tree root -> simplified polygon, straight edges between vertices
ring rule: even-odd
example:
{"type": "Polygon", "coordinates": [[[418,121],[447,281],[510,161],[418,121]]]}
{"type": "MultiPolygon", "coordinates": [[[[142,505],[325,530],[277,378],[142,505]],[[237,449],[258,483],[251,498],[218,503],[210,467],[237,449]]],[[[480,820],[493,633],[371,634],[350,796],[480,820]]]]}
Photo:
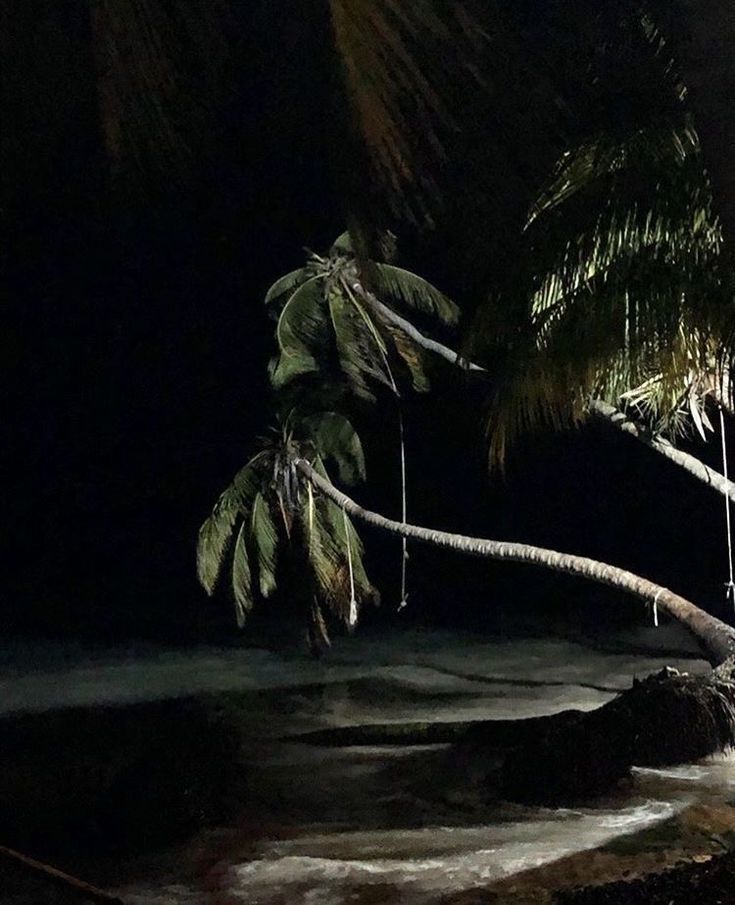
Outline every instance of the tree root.
{"type": "Polygon", "coordinates": [[[551,719],[535,741],[507,752],[501,774],[502,794],[515,800],[548,804],[586,798],[606,792],[627,775],[632,766],[662,766],[691,762],[732,747],[735,743],[735,687],[728,672],[716,671],[707,676],[689,676],[668,668],[645,679],[596,710],[577,715],[565,724],[551,719]]]}

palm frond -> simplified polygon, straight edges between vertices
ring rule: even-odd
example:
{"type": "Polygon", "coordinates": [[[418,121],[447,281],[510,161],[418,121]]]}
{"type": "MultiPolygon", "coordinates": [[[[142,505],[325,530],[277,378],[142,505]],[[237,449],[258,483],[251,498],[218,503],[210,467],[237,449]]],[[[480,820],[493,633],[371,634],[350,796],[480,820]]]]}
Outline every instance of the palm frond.
{"type": "Polygon", "coordinates": [[[291,293],[304,283],[311,275],[308,268],[304,267],[288,273],[281,277],[273,283],[267,292],[263,303],[267,306],[279,300],[284,296],[291,293]]]}
{"type": "Polygon", "coordinates": [[[318,372],[320,365],[318,358],[319,351],[325,347],[327,328],[323,280],[318,277],[313,277],[300,286],[289,298],[280,315],[276,330],[276,336],[279,354],[271,373],[271,379],[274,386],[280,388],[297,377],[318,372]]]}
{"type": "Polygon", "coordinates": [[[350,486],[365,479],[365,462],[363,449],[359,436],[347,418],[336,411],[318,413],[305,417],[300,424],[322,460],[331,460],[336,464],[340,481],[350,486]]]}
{"type": "MultiPolygon", "coordinates": [[[[313,510],[308,519],[310,533],[309,538],[309,552],[310,560],[320,594],[336,617],[346,624],[350,624],[352,597],[353,588],[358,607],[366,603],[379,603],[379,595],[367,576],[364,564],[364,547],[351,521],[341,509],[332,502],[320,495],[313,503],[313,510]]],[[[314,462],[314,469],[323,476],[328,477],[323,461],[318,456],[314,462]]]]}
{"type": "Polygon", "coordinates": [[[260,453],[248,462],[237,474],[230,485],[220,496],[209,517],[202,525],[199,531],[197,550],[197,572],[200,583],[208,593],[212,594],[220,574],[224,558],[232,539],[233,530],[238,518],[246,513],[259,488],[262,479],[261,462],[264,454],[260,453]]]}
{"type": "Polygon", "coordinates": [[[239,529],[233,553],[232,574],[232,587],[235,604],[236,618],[238,627],[242,628],[253,605],[253,597],[252,578],[249,552],[247,547],[245,530],[247,522],[243,520],[239,529]]]}
{"type": "Polygon", "coordinates": [[[333,331],[340,368],[356,396],[369,402],[375,402],[375,395],[370,384],[374,381],[390,386],[390,380],[384,369],[385,345],[378,329],[371,319],[369,314],[359,307],[352,299],[348,299],[340,288],[335,287],[330,291],[328,302],[333,331]]]}
{"type": "Polygon", "coordinates": [[[141,173],[154,171],[156,178],[163,174],[168,178],[189,165],[194,145],[206,128],[221,79],[222,64],[226,58],[227,8],[225,0],[212,0],[206,3],[163,4],[157,0],[97,0],[90,5],[99,80],[98,90],[104,136],[115,172],[140,177],[141,173]]]}
{"type": "Polygon", "coordinates": [[[685,403],[693,375],[715,367],[714,339],[727,317],[726,295],[718,284],[719,226],[712,210],[711,196],[696,136],[682,111],[677,119],[664,118],[626,136],[602,134],[564,155],[549,186],[534,205],[526,232],[527,284],[514,305],[505,307],[513,319],[511,353],[496,346],[499,376],[491,417],[493,459],[513,435],[538,423],[568,424],[580,418],[590,397],[619,405],[629,392],[645,386],[646,392],[636,396],[638,411],[656,432],[676,433],[686,429],[693,416],[685,403]]]}
{"type": "Polygon", "coordinates": [[[267,503],[261,493],[257,493],[253,502],[252,508],[250,530],[250,537],[258,568],[258,577],[260,592],[264,598],[270,597],[276,587],[276,573],[277,563],[278,533],[267,503]]]}
{"type": "Polygon", "coordinates": [[[347,230],[339,235],[333,242],[330,250],[330,254],[335,254],[347,256],[354,256],[354,246],[353,239],[349,230],[347,230]]]}
{"type": "Polygon", "coordinates": [[[374,263],[370,269],[376,295],[383,301],[386,297],[400,301],[412,309],[431,316],[448,325],[456,325],[459,318],[459,307],[426,280],[409,271],[390,264],[374,263]]]}

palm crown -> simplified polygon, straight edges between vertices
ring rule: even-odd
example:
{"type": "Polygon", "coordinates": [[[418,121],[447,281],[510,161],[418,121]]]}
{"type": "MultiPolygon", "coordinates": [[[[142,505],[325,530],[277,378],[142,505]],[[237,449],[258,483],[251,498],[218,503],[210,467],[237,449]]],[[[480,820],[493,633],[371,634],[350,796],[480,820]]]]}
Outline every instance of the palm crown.
{"type": "Polygon", "coordinates": [[[331,370],[335,364],[357,397],[374,402],[374,384],[381,383],[398,393],[395,370],[397,366],[410,374],[415,389],[428,389],[428,379],[420,352],[403,331],[388,319],[384,310],[386,301],[447,324],[455,324],[459,313],[455,304],[428,282],[415,274],[389,263],[367,262],[371,292],[364,287],[347,233],[336,239],[327,257],[311,253],[305,266],[282,277],[268,291],[265,302],[277,317],[276,335],[278,354],[271,367],[273,387],[280,389],[296,378],[331,370]]]}
{"type": "Polygon", "coordinates": [[[279,577],[288,566],[284,553],[288,544],[298,540],[302,554],[297,564],[305,570],[313,592],[310,610],[311,627],[325,643],[328,639],[322,605],[339,621],[351,627],[356,623],[360,603],[378,600],[378,594],[369,581],[362,561],[363,547],[350,519],[331,500],[313,494],[310,485],[304,487],[294,470],[297,459],[307,460],[321,476],[327,477],[326,462],[332,462],[342,483],[351,484],[365,477],[365,467],[361,442],[346,417],[331,411],[302,416],[291,412],[280,428],[263,441],[263,448],[247,462],[220,496],[211,514],[200,528],[197,553],[198,579],[211,595],[223,573],[228,570],[239,626],[243,625],[257,598],[269,599],[276,590],[279,577]]]}

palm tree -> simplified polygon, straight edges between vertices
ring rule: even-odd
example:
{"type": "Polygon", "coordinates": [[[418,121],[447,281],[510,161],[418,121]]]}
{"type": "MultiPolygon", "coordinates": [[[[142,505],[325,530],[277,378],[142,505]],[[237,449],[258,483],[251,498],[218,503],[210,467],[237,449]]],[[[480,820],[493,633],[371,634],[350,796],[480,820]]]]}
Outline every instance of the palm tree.
{"type": "MultiPolygon", "coordinates": [[[[446,325],[456,324],[459,312],[454,303],[424,279],[391,263],[362,260],[358,269],[349,234],[345,233],[334,242],[328,256],[310,253],[306,266],[282,276],[269,290],[264,301],[277,315],[276,339],[279,353],[271,367],[271,381],[278,391],[298,379],[312,375],[329,376],[332,363],[337,362],[337,379],[344,379],[356,397],[369,402],[375,402],[375,384],[382,384],[390,390],[397,403],[401,474],[401,515],[405,523],[407,515],[405,427],[399,389],[400,371],[406,371],[416,391],[426,391],[429,385],[420,347],[413,341],[412,328],[382,300],[388,300],[446,325]],[[362,274],[367,274],[373,291],[366,289],[362,274]]],[[[402,539],[400,609],[407,603],[407,547],[402,539]]]]}
{"type": "Polygon", "coordinates": [[[302,478],[341,509],[371,528],[474,556],[533,565],[591,580],[639,597],[653,608],[655,618],[659,609],[684,626],[693,635],[714,669],[708,677],[690,677],[669,669],[636,684],[602,707],[587,713],[568,712],[543,720],[530,740],[510,748],[501,766],[501,783],[506,796],[544,803],[601,794],[626,775],[632,765],[664,765],[691,761],[731,747],[735,741],[735,708],[733,704],[733,673],[735,669],[735,629],[670,590],[623,569],[588,558],[522,544],[463,536],[394,521],[360,506],[325,479],[304,459],[294,464],[302,478]]]}
{"type": "Polygon", "coordinates": [[[329,643],[324,607],[340,622],[351,628],[356,624],[360,605],[379,599],[363,568],[363,546],[347,514],[327,498],[317,497],[298,480],[293,461],[302,456],[327,481],[326,462],[332,461],[342,482],[350,484],[365,477],[365,469],[361,441],[346,418],[332,411],[302,415],[292,412],[262,444],[262,449],[245,464],[222,494],[199,531],[197,566],[200,583],[211,596],[224,572],[228,570],[238,626],[243,626],[257,599],[271,599],[281,579],[285,582],[294,568],[305,578],[307,587],[309,636],[312,648],[317,651],[329,643]]]}
{"type": "MultiPolygon", "coordinates": [[[[656,452],[698,480],[735,502],[735,483],[694,456],[678,448],[658,431],[611,404],[595,397],[586,402],[585,415],[599,419],[656,452]]],[[[694,374],[690,372],[682,392],[687,411],[674,406],[668,417],[678,419],[678,429],[683,432],[687,426],[687,419],[694,425],[702,438],[706,440],[706,430],[713,430],[706,413],[706,401],[711,395],[722,406],[719,387],[713,384],[712,373],[694,374]]],[[[476,375],[488,378],[488,371],[480,365],[466,359],[458,352],[424,334],[406,318],[384,305],[368,292],[374,307],[382,312],[382,316],[409,338],[415,347],[476,375]]],[[[641,388],[625,392],[622,396],[648,407],[648,393],[660,394],[659,380],[641,388]]],[[[679,405],[682,398],[673,400],[679,405]]]]}
{"type": "Polygon", "coordinates": [[[328,481],[307,460],[299,459],[294,464],[299,473],[325,497],[356,519],[375,529],[470,555],[506,561],[526,563],[588,579],[636,595],[654,607],[659,608],[688,629],[702,646],[713,666],[720,667],[727,662],[730,669],[735,666],[735,629],[671,591],[625,570],[584,557],[561,553],[525,544],[468,537],[390,520],[377,513],[364,509],[328,481]]]}

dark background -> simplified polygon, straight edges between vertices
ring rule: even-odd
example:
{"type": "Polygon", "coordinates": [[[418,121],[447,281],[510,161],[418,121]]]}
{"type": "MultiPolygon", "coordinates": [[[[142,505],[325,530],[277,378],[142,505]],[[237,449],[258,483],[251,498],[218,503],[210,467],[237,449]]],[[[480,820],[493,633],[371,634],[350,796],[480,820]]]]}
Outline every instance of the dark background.
{"type": "MultiPolygon", "coordinates": [[[[335,177],[335,159],[351,152],[335,145],[330,53],[323,20],[308,9],[279,14],[267,2],[242,4],[217,98],[183,163],[113,172],[103,147],[88,5],[73,0],[33,1],[4,6],[2,200],[4,479],[5,564],[0,612],[5,633],[85,636],[112,641],[141,635],[180,641],[234,634],[227,599],[208,600],[195,582],[194,549],[197,527],[268,421],[267,361],[272,351],[271,328],[261,300],[273,279],[301,263],[304,245],[321,250],[344,228],[346,203],[335,177]]],[[[639,446],[597,424],[554,437],[531,436],[515,451],[505,475],[488,476],[483,448],[483,393],[454,372],[438,368],[433,395],[408,402],[409,513],[416,522],[480,535],[526,541],[600,558],[660,581],[721,615],[725,611],[726,545],[722,500],[639,446]]],[[[590,585],[517,567],[469,562],[432,551],[411,551],[411,608],[395,617],[398,550],[381,539],[368,537],[370,564],[385,597],[379,620],[501,630],[523,616],[543,627],[562,617],[583,628],[609,619],[646,620],[640,605],[590,585]]],[[[355,496],[395,516],[398,510],[398,461],[393,413],[386,408],[363,425],[371,483],[355,496]]],[[[440,262],[436,250],[462,214],[450,208],[437,234],[413,241],[411,264],[464,302],[468,291],[457,256],[440,262]]],[[[501,266],[503,243],[497,232],[486,239],[497,254],[482,267],[501,266]]],[[[505,200],[510,221],[524,208],[518,192],[505,200]]],[[[703,454],[717,466],[716,441],[703,454]]]]}

